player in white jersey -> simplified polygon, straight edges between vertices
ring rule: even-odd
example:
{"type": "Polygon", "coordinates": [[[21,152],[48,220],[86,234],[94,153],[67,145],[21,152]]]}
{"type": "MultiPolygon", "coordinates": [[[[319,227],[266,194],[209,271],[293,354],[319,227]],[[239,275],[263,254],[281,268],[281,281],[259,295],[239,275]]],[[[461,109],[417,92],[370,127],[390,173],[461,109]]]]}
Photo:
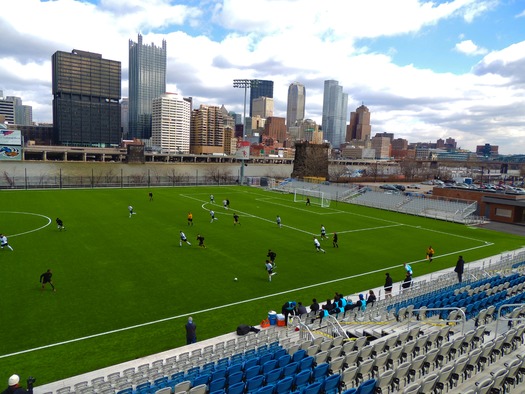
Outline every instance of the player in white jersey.
{"type": "Polygon", "coordinates": [[[187,238],[183,231],[180,231],[180,240],[179,244],[181,248],[183,242],[191,246],[191,244],[187,239],[187,238]]]}
{"type": "Polygon", "coordinates": [[[211,218],[210,223],[213,223],[214,220],[218,220],[218,218],[215,218],[215,212],[212,210],[210,210],[210,216],[211,218]]]}
{"type": "Polygon", "coordinates": [[[133,217],[131,216],[137,213],[134,212],[133,206],[129,205],[131,206],[128,206],[129,216],[129,218],[133,217]]]}
{"type": "Polygon", "coordinates": [[[313,238],[314,244],[316,248],[317,253],[318,252],[321,251],[324,253],[326,253],[325,250],[321,248],[321,245],[317,238],[314,236],[313,238]]]}
{"type": "Polygon", "coordinates": [[[13,251],[13,248],[9,245],[8,240],[6,236],[2,234],[0,234],[0,246],[3,250],[5,246],[6,247],[13,251]]]}

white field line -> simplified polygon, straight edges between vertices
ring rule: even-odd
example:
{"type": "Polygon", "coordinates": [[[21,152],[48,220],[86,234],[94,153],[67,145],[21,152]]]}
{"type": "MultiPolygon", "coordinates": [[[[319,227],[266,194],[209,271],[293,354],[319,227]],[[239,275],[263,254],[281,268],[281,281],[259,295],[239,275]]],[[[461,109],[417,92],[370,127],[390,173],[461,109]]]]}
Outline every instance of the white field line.
{"type": "Polygon", "coordinates": [[[9,235],[10,238],[28,234],[38,231],[46,227],[51,224],[52,220],[48,217],[44,215],[28,212],[3,211],[0,211],[0,214],[20,214],[38,216],[44,218],[48,220],[48,222],[44,225],[35,229],[27,231],[20,233],[9,235]]]}

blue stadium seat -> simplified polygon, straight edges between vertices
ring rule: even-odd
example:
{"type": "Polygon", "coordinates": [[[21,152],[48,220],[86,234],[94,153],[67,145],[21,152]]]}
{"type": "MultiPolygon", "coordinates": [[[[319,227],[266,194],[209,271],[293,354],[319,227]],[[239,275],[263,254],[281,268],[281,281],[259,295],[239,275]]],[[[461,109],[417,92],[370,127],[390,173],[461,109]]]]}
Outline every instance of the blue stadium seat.
{"type": "Polygon", "coordinates": [[[323,381],[326,376],[328,375],[329,365],[328,363],[324,363],[317,365],[313,370],[312,375],[312,379],[314,382],[323,381]]]}
{"type": "Polygon", "coordinates": [[[250,358],[244,362],[243,368],[245,371],[254,366],[259,365],[259,359],[257,358],[250,358]]]}
{"type": "Polygon", "coordinates": [[[288,394],[291,390],[294,379],[292,376],[287,376],[289,377],[284,378],[277,382],[277,384],[275,388],[275,393],[278,394],[288,394]]]}
{"type": "Polygon", "coordinates": [[[312,369],[314,361],[315,360],[313,356],[308,356],[304,358],[299,362],[299,366],[298,370],[301,371],[307,369],[312,369]]]}
{"type": "Polygon", "coordinates": [[[282,355],[284,356],[279,357],[278,362],[278,367],[283,367],[290,363],[291,361],[291,356],[288,354],[282,355]]]}
{"type": "Polygon", "coordinates": [[[201,374],[193,379],[192,386],[197,386],[203,384],[208,384],[210,380],[210,375],[208,374],[201,374]]]}
{"type": "Polygon", "coordinates": [[[264,365],[267,362],[273,359],[273,353],[269,352],[265,354],[260,356],[259,359],[259,363],[260,365],[264,365]]]}
{"type": "Polygon", "coordinates": [[[245,374],[241,371],[237,371],[228,375],[227,380],[227,385],[230,386],[240,382],[243,381],[244,375],[245,374]]]}
{"type": "Polygon", "coordinates": [[[300,349],[293,354],[292,358],[292,362],[300,362],[305,356],[306,358],[306,350],[300,349]]]}
{"type": "Polygon", "coordinates": [[[365,381],[358,386],[356,394],[373,394],[375,391],[376,384],[376,380],[374,379],[370,379],[366,381],[365,381]]]}
{"type": "Polygon", "coordinates": [[[329,376],[324,380],[322,388],[322,392],[325,394],[339,394],[340,376],[339,374],[335,374],[329,376]]]}
{"type": "Polygon", "coordinates": [[[283,368],[282,368],[283,370],[282,377],[293,376],[296,372],[298,368],[298,363],[290,363],[283,368]]]}
{"type": "Polygon", "coordinates": [[[208,390],[210,393],[215,391],[222,390],[225,388],[226,384],[226,378],[222,377],[223,378],[218,378],[210,381],[209,385],[208,390]]]}
{"type": "Polygon", "coordinates": [[[275,390],[275,386],[273,385],[267,385],[260,388],[256,391],[256,394],[273,394],[275,390]]]}
{"type": "Polygon", "coordinates": [[[243,382],[239,382],[232,385],[228,386],[228,394],[243,394],[245,389],[245,383],[243,382]]]}
{"type": "Polygon", "coordinates": [[[252,378],[260,374],[261,366],[257,365],[255,365],[246,370],[245,371],[244,375],[244,379],[246,382],[252,378]]]}
{"type": "Polygon", "coordinates": [[[229,376],[234,373],[238,372],[242,372],[242,364],[236,364],[229,366],[227,369],[226,375],[229,376]]]}
{"type": "Polygon", "coordinates": [[[322,387],[322,383],[320,382],[314,382],[306,387],[302,392],[302,394],[319,394],[321,390],[322,387]]]}
{"type": "Polygon", "coordinates": [[[265,374],[272,370],[276,368],[277,364],[277,360],[270,360],[262,364],[262,373],[265,374]]]}
{"type": "Polygon", "coordinates": [[[282,368],[276,368],[272,370],[271,370],[264,375],[265,377],[265,384],[267,385],[276,383],[281,377],[282,372],[282,368]]]}
{"type": "Polygon", "coordinates": [[[301,371],[295,375],[293,386],[294,390],[301,390],[305,388],[309,384],[311,376],[311,370],[303,370],[301,371]]]}
{"type": "Polygon", "coordinates": [[[247,394],[252,394],[256,392],[262,386],[264,378],[264,376],[262,375],[258,375],[246,381],[245,392],[247,394]]]}

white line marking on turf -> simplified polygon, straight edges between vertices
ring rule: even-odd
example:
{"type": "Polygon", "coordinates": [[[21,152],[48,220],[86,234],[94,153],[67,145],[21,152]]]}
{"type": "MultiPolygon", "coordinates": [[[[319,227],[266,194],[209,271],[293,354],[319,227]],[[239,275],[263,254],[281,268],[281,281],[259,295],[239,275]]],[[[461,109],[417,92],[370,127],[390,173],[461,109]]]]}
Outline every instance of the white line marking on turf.
{"type": "MultiPolygon", "coordinates": [[[[194,311],[166,318],[113,330],[60,342],[55,343],[3,355],[0,355],[0,359],[50,348],[108,335],[148,326],[202,313],[214,311],[230,307],[257,301],[277,296],[284,295],[291,293],[316,287],[365,276],[394,269],[399,268],[399,264],[394,266],[383,268],[354,275],[309,285],[293,289],[240,301],[209,308],[198,311],[194,311]]],[[[462,250],[439,256],[442,257],[488,246],[490,246],[490,244],[480,246],[462,250]]],[[[409,264],[414,264],[427,261],[424,259],[422,260],[409,262],[409,264]]]]}
{"type": "Polygon", "coordinates": [[[38,231],[46,227],[51,224],[52,220],[48,217],[44,215],[28,212],[5,211],[4,211],[0,211],[0,214],[4,213],[11,214],[21,214],[37,216],[44,218],[48,220],[48,222],[44,225],[35,229],[20,233],[16,234],[9,235],[10,238],[28,234],[34,232],[38,231]]]}

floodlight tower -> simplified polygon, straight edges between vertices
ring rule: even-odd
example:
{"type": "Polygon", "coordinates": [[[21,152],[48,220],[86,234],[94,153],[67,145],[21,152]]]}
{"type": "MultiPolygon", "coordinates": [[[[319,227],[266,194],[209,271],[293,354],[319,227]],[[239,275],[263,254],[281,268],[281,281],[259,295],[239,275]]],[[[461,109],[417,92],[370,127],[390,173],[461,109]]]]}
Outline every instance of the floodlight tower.
{"type": "MultiPolygon", "coordinates": [[[[244,99],[243,122],[243,139],[248,136],[245,134],[246,128],[246,105],[247,89],[258,86],[258,80],[254,79],[233,79],[233,88],[244,88],[244,99]]],[[[245,165],[244,158],[241,159],[240,180],[240,185],[244,184],[243,183],[244,173],[244,169],[245,165]]]]}

